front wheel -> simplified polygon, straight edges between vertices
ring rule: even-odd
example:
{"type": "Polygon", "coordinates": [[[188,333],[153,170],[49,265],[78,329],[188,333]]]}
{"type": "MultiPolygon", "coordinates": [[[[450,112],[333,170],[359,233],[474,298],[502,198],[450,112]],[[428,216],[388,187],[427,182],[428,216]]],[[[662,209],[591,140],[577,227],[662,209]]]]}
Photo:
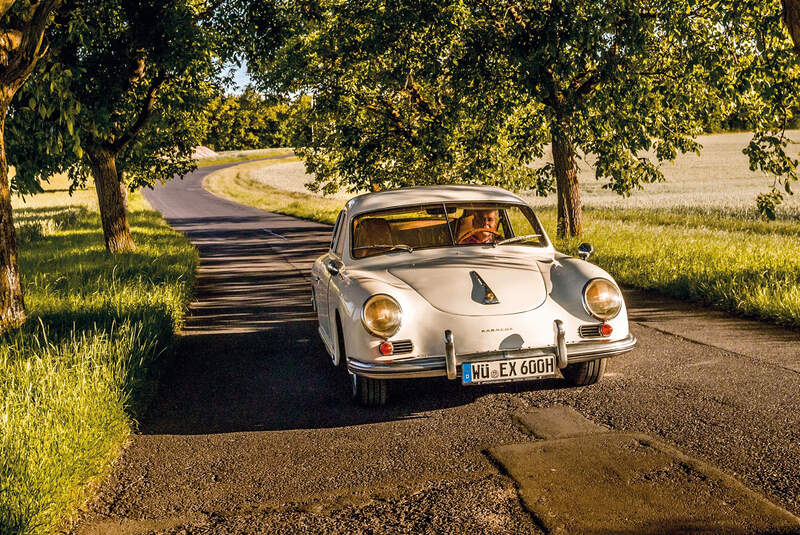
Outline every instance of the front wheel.
{"type": "Polygon", "coordinates": [[[388,381],[381,379],[377,379],[366,377],[351,373],[351,382],[352,392],[351,390],[352,399],[363,406],[370,407],[376,407],[385,405],[388,395],[388,381]]]}
{"type": "Polygon", "coordinates": [[[606,371],[607,359],[603,358],[595,360],[579,363],[569,365],[561,370],[562,376],[571,384],[575,386],[585,386],[594,384],[600,380],[606,371]]]}

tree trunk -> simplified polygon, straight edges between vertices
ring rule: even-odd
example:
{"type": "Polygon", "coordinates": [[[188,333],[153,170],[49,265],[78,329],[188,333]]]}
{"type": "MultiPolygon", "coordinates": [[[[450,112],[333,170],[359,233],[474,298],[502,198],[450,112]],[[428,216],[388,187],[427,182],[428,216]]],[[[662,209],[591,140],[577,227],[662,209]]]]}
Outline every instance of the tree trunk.
{"type": "Polygon", "coordinates": [[[794,43],[796,52],[800,55],[800,0],[783,0],[783,16],[784,22],[794,43]]]}
{"type": "Polygon", "coordinates": [[[575,151],[571,141],[568,136],[568,129],[561,127],[553,127],[552,132],[552,152],[557,189],[558,206],[558,216],[557,233],[559,237],[568,237],[579,236],[582,232],[582,207],[575,151]]]}
{"type": "Polygon", "coordinates": [[[129,208],[128,199],[128,190],[127,185],[125,181],[123,172],[118,172],[118,176],[120,184],[120,190],[122,201],[123,206],[126,211],[126,213],[129,208]]]}
{"type": "Polygon", "coordinates": [[[4,138],[5,116],[12,97],[4,98],[0,104],[0,332],[9,328],[21,325],[25,319],[25,309],[17,258],[17,251],[16,236],[13,221],[10,192],[10,183],[6,158],[4,138]]]}
{"type": "Polygon", "coordinates": [[[107,250],[114,255],[134,251],[135,247],[128,222],[119,179],[116,168],[115,154],[104,148],[94,148],[87,151],[96,188],[106,246],[107,250]]]}

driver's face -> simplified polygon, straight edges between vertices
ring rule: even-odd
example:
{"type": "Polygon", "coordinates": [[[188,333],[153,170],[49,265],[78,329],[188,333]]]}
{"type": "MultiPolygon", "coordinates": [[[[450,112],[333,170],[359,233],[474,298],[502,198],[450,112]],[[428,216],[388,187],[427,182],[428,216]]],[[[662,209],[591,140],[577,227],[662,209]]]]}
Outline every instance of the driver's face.
{"type": "Polygon", "coordinates": [[[494,210],[488,211],[482,211],[477,213],[475,217],[475,228],[489,228],[493,230],[497,229],[499,221],[498,211],[494,210]]]}
{"type": "MultiPolygon", "coordinates": [[[[496,232],[499,222],[499,215],[497,210],[488,210],[486,211],[478,211],[475,215],[473,228],[488,228],[496,232]]],[[[481,232],[477,234],[477,238],[483,242],[486,242],[492,239],[494,235],[489,232],[481,232]]]]}

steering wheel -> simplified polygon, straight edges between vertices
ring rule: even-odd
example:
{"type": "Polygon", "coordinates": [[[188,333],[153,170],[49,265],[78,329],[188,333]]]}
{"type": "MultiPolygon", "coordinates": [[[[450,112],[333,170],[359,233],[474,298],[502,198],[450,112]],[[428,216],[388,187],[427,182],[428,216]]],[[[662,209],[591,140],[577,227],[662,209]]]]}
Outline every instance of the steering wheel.
{"type": "Polygon", "coordinates": [[[488,232],[502,238],[503,236],[502,234],[494,230],[487,227],[482,228],[475,228],[467,231],[457,238],[456,243],[461,244],[467,239],[472,236],[481,232],[488,232]]]}

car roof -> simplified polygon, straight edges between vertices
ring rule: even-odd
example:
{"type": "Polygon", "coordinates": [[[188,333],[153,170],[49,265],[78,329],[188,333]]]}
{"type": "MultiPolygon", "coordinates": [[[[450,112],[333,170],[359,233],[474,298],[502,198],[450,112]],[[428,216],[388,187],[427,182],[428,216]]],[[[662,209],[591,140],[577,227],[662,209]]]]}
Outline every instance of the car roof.
{"type": "Polygon", "coordinates": [[[445,202],[481,202],[488,201],[495,202],[526,203],[522,198],[506,190],[491,186],[467,185],[447,185],[445,186],[424,186],[403,188],[373,193],[368,193],[352,198],[345,206],[350,216],[390,208],[411,205],[445,202]]]}

